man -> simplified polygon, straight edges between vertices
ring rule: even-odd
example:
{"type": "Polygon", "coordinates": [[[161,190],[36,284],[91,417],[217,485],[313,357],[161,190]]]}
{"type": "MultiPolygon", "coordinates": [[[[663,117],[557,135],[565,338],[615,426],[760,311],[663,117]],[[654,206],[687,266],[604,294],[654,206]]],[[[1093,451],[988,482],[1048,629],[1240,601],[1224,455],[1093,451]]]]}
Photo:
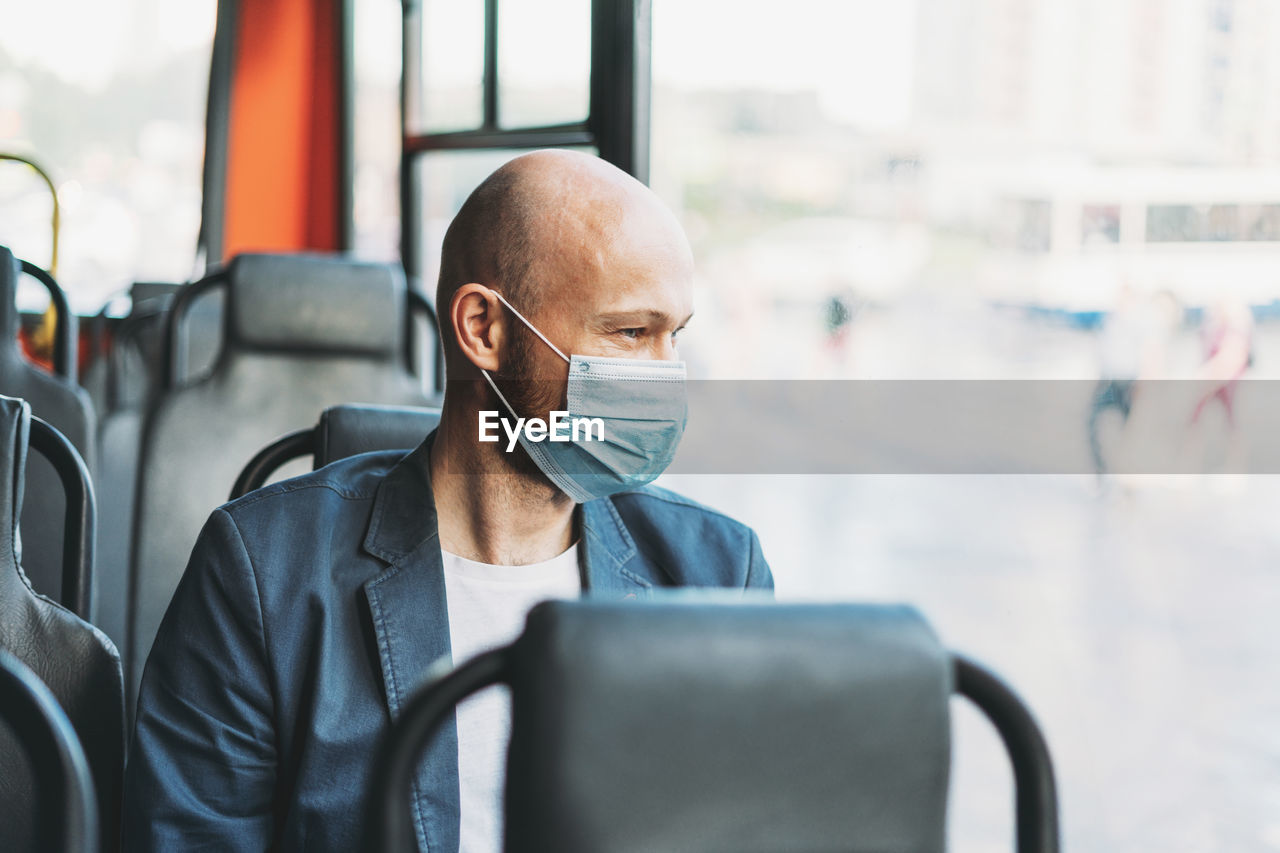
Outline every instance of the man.
{"type": "MultiPolygon", "coordinates": [[[[519,157],[496,172],[471,195],[446,235],[437,296],[450,381],[439,428],[412,454],[370,453],[264,489],[215,511],[202,533],[157,637],[143,677],[126,783],[126,850],[359,850],[374,746],[437,660],[459,661],[516,636],[528,607],[545,598],[581,593],[629,600],[665,584],[771,588],[771,575],[752,530],[648,483],[667,465],[684,426],[683,365],[676,360],[676,336],[691,314],[692,253],[675,220],[648,189],[603,161],[577,153],[546,151],[519,157]],[[554,407],[588,427],[572,441],[540,441],[530,418],[549,420],[554,407]]],[[[466,702],[427,751],[413,795],[419,844],[431,853],[498,851],[501,843],[500,791],[510,715],[502,694],[466,702]]]]}

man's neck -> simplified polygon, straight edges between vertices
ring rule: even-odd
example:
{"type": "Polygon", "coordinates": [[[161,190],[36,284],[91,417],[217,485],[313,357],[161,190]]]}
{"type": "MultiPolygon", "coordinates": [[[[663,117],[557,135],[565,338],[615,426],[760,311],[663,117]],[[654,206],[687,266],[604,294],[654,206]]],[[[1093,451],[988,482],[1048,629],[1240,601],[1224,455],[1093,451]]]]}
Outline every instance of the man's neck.
{"type": "MultiPolygon", "coordinates": [[[[561,554],[573,543],[574,502],[543,478],[523,473],[506,458],[503,444],[478,443],[478,408],[454,385],[450,390],[455,399],[447,400],[431,451],[429,463],[441,545],[444,550],[475,561],[498,565],[525,565],[544,561],[561,554]]],[[[519,447],[511,453],[524,453],[519,447]]]]}

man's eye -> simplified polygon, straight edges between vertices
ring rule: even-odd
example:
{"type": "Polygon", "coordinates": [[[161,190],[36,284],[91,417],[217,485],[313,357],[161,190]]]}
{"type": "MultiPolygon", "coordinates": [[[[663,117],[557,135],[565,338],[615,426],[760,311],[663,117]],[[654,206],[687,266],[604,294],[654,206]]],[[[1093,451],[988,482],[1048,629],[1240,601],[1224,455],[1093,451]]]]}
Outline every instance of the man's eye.
{"type": "Polygon", "coordinates": [[[625,337],[632,340],[636,340],[642,335],[644,330],[641,328],[627,328],[619,330],[619,333],[625,337]]]}

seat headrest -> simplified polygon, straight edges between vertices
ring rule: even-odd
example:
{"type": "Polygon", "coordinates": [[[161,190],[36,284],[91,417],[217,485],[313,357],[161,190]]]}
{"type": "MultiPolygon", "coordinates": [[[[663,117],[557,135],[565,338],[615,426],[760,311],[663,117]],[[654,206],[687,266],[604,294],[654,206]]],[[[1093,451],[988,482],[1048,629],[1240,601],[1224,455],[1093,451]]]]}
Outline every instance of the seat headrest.
{"type": "Polygon", "coordinates": [[[949,698],[952,687],[950,658],[920,615],[913,608],[857,605],[712,604],[660,598],[652,602],[565,601],[536,606],[512,652],[513,731],[509,757],[506,834],[512,851],[733,850],[943,850],[950,747],[949,698]]]}
{"type": "Polygon", "coordinates": [[[406,285],[402,271],[391,265],[312,255],[241,254],[228,267],[229,289],[228,344],[255,350],[340,352],[389,358],[400,355],[405,323],[406,285]]]}
{"type": "Polygon", "coordinates": [[[6,347],[11,346],[16,348],[16,343],[8,345],[8,341],[15,340],[20,330],[21,318],[16,306],[16,293],[21,270],[21,263],[8,248],[0,245],[0,331],[5,335],[6,347]]]}
{"type": "Polygon", "coordinates": [[[439,423],[441,413],[438,409],[413,407],[360,404],[343,404],[326,409],[321,416],[318,427],[314,464],[317,469],[337,460],[372,451],[405,449],[410,450],[418,446],[439,423]]]}
{"type": "MultiPolygon", "coordinates": [[[[19,552],[16,536],[22,508],[31,414],[29,405],[23,400],[0,395],[0,502],[0,547],[0,551],[9,550],[15,557],[19,552]]],[[[8,572],[8,567],[0,567],[0,571],[8,572]]]]}
{"type": "Polygon", "coordinates": [[[168,282],[135,281],[130,285],[129,294],[133,309],[150,302],[163,303],[172,299],[184,285],[168,282]]]}

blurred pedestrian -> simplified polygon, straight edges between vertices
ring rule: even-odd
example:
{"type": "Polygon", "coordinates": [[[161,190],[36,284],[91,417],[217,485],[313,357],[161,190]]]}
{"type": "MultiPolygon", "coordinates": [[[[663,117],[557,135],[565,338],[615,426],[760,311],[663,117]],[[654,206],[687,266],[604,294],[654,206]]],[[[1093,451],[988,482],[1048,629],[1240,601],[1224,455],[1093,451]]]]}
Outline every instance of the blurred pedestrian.
{"type": "Polygon", "coordinates": [[[1236,400],[1240,381],[1253,363],[1254,324],[1251,309],[1239,299],[1221,297],[1206,310],[1200,328],[1203,363],[1197,372],[1198,394],[1188,425],[1199,435],[1200,456],[1198,461],[1204,465],[1202,416],[1211,404],[1218,402],[1222,408],[1226,430],[1225,471],[1239,471],[1244,451],[1236,416],[1236,400]]]}
{"type": "Polygon", "coordinates": [[[1134,390],[1141,364],[1144,333],[1144,317],[1138,296],[1129,284],[1125,283],[1120,287],[1114,307],[1103,319],[1099,341],[1099,378],[1095,386],[1088,418],[1088,437],[1095,472],[1099,478],[1106,473],[1107,467],[1100,436],[1100,425],[1104,415],[1112,411],[1119,417],[1122,430],[1131,415],[1134,390]]]}

